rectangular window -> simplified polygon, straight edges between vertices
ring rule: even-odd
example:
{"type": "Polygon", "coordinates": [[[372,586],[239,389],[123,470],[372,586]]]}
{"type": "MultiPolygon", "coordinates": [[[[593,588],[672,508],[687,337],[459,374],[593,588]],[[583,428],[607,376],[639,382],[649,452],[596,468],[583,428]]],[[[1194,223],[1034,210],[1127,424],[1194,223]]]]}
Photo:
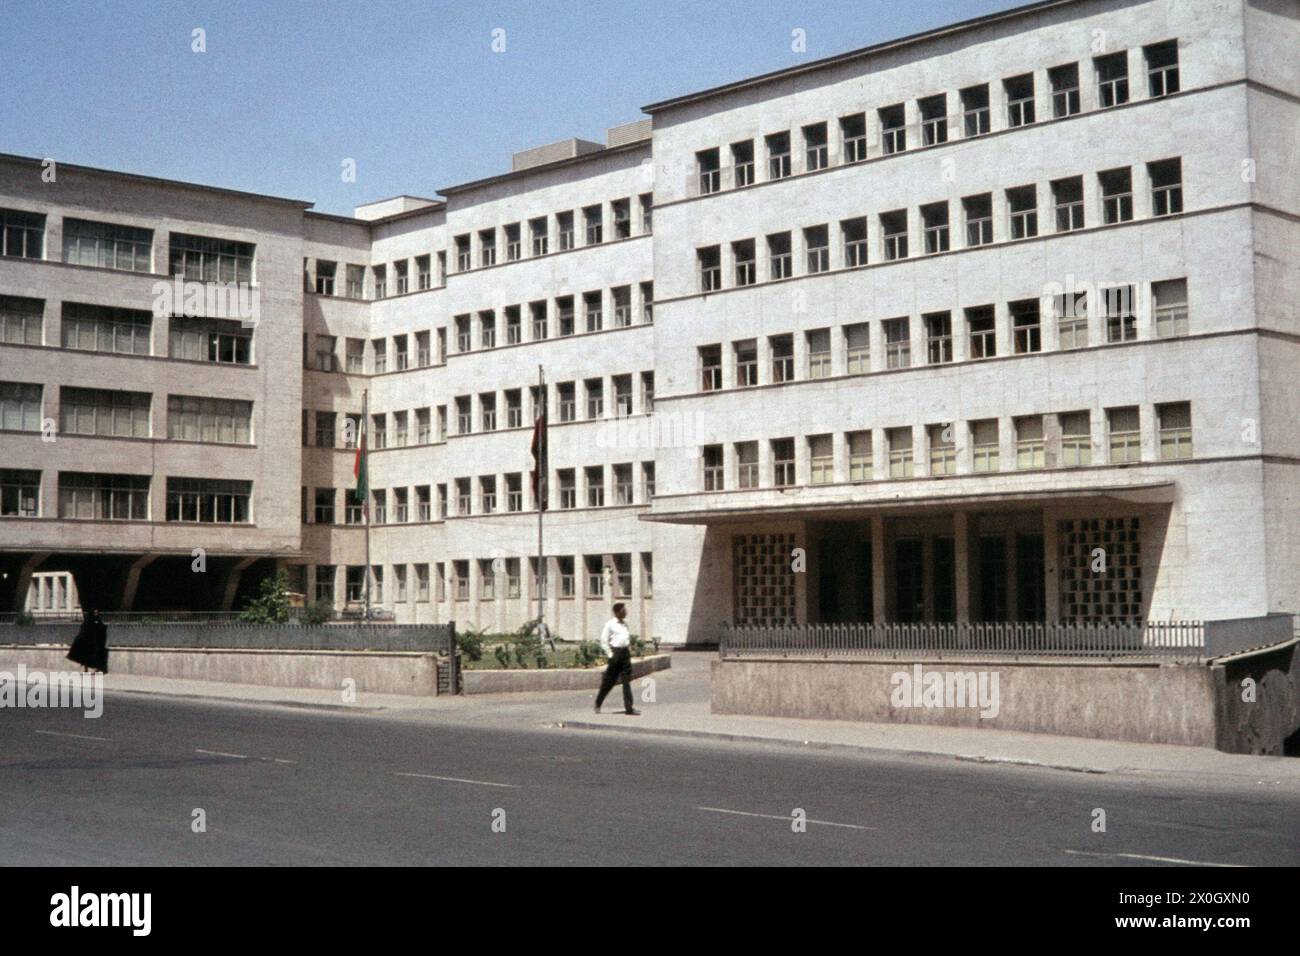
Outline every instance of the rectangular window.
{"type": "Polygon", "coordinates": [[[945,364],[953,361],[953,350],[951,320],[951,314],[946,311],[922,316],[926,335],[927,359],[929,364],[945,364]]]}
{"type": "Polygon", "coordinates": [[[756,279],[756,255],[754,239],[748,239],[732,243],[732,251],[735,267],[735,275],[734,284],[739,287],[755,284],[756,279]]]}
{"type": "Polygon", "coordinates": [[[847,434],[849,469],[849,480],[855,482],[868,481],[873,478],[872,443],[872,436],[870,431],[858,431],[847,434]]]}
{"type": "Polygon", "coordinates": [[[923,228],[925,253],[932,254],[949,251],[949,216],[948,205],[946,201],[920,206],[923,228]]]}
{"type": "Polygon", "coordinates": [[[884,260],[889,261],[902,259],[908,257],[907,224],[907,215],[904,209],[880,214],[880,220],[883,242],[884,260]]]}
{"type": "Polygon", "coordinates": [[[545,340],[548,335],[548,327],[547,304],[544,300],[529,304],[530,317],[532,330],[532,339],[536,341],[545,340]]]}
{"type": "Polygon", "coordinates": [[[252,443],[252,419],[253,403],[249,401],[176,395],[168,395],[168,439],[210,443],[247,444],[252,443]]]}
{"type": "Polygon", "coordinates": [[[832,361],[830,329],[811,330],[805,334],[808,353],[808,375],[810,379],[826,378],[832,375],[832,361]]]}
{"type": "Polygon", "coordinates": [[[841,118],[839,122],[843,146],[843,161],[847,164],[862,162],[867,158],[866,114],[859,113],[841,118]]]}
{"type": "Polygon", "coordinates": [[[393,263],[393,270],[395,278],[396,294],[401,295],[406,294],[410,291],[409,286],[409,264],[407,260],[400,260],[393,263]]]}
{"type": "Polygon", "coordinates": [[[1012,322],[1013,344],[1015,354],[1024,354],[1042,351],[1041,332],[1041,317],[1038,299],[1029,299],[1008,303],[1012,322]]]}
{"type": "Polygon", "coordinates": [[[741,188],[752,185],[755,181],[754,156],[753,140],[746,140],[731,144],[730,150],[733,167],[733,183],[736,188],[741,188]]]}
{"type": "Polygon", "coordinates": [[[989,473],[996,472],[1000,469],[999,436],[998,420],[993,419],[970,422],[973,472],[980,473],[989,473]]]}
{"type": "Polygon", "coordinates": [[[1010,234],[1012,240],[1036,237],[1038,233],[1036,186],[1031,185],[1006,190],[1009,215],[1010,234]]]}
{"type": "Polygon", "coordinates": [[[721,491],[725,489],[724,470],[724,455],[722,446],[718,445],[704,447],[702,456],[703,464],[703,488],[705,492],[721,491]]]}
{"type": "Polygon", "coordinates": [[[626,328],[632,326],[632,295],[630,286],[621,286],[611,290],[613,305],[613,320],[615,328],[626,328]]]}
{"type": "Polygon", "coordinates": [[[1029,73],[1004,80],[1004,90],[1007,102],[1008,127],[1014,128],[1035,123],[1034,81],[1033,74],[1029,73]]]}
{"type": "Polygon", "coordinates": [[[1061,466],[1066,467],[1079,467],[1091,465],[1091,431],[1090,414],[1086,411],[1063,413],[1058,416],[1061,435],[1061,466]]]}
{"type": "Polygon", "coordinates": [[[1181,184],[1181,160],[1176,158],[1157,162],[1148,163],[1147,167],[1152,189],[1152,212],[1154,216],[1172,215],[1183,211],[1183,198],[1181,184]]]}
{"type": "Polygon", "coordinates": [[[497,484],[495,476],[482,476],[479,480],[479,488],[481,507],[480,512],[484,514],[492,514],[497,512],[497,484]]]}
{"type": "Polygon", "coordinates": [[[1151,98],[1159,97],[1178,92],[1180,88],[1179,75],[1177,41],[1170,40],[1164,42],[1146,46],[1144,50],[1148,79],[1148,93],[1151,98]]]}
{"type": "Polygon", "coordinates": [[[479,399],[481,431],[495,431],[497,427],[497,420],[496,397],[495,393],[480,393],[479,399]]]}
{"type": "Polygon", "coordinates": [[[34,470],[0,469],[0,516],[11,517],[38,517],[39,507],[41,472],[34,470]]]}
{"type": "Polygon", "coordinates": [[[420,291],[429,290],[432,286],[431,259],[431,255],[423,255],[415,257],[417,277],[417,289],[420,291]]]}
{"type": "Polygon", "coordinates": [[[767,241],[769,261],[769,278],[774,281],[791,277],[792,271],[791,233],[785,232],[767,236],[767,241]]]}
{"type": "Polygon", "coordinates": [[[868,248],[867,221],[865,216],[841,221],[841,230],[844,246],[844,264],[846,268],[852,268],[868,265],[868,248]]]}
{"type": "Polygon", "coordinates": [[[423,603],[430,601],[429,565],[425,563],[414,564],[415,582],[415,601],[423,603]]]}
{"type": "Polygon", "coordinates": [[[1063,232],[1081,229],[1085,227],[1082,177],[1072,177],[1066,179],[1058,180],[1051,183],[1056,222],[1056,232],[1063,232]]]}
{"type": "Polygon", "coordinates": [[[513,223],[505,226],[506,256],[508,262],[518,261],[521,257],[521,226],[517,223],[513,223]]]}
{"type": "Polygon", "coordinates": [[[639,202],[641,214],[641,231],[642,235],[651,235],[653,231],[653,197],[652,193],[647,193],[639,195],[639,202]]]}
{"type": "Polygon", "coordinates": [[[922,142],[924,146],[932,146],[944,143],[948,139],[947,116],[947,94],[939,94],[919,100],[918,105],[921,120],[922,142]]]}
{"type": "Polygon", "coordinates": [[[1152,283],[1152,297],[1154,312],[1156,336],[1161,337],[1181,336],[1188,334],[1187,279],[1175,279],[1152,283]]]}
{"type": "Polygon", "coordinates": [[[603,327],[603,294],[599,291],[583,293],[583,307],[585,327],[586,332],[594,332],[601,331],[603,327]]]}
{"type": "MultiPolygon", "coordinates": [[[[496,253],[496,234],[495,229],[479,230],[478,236],[479,244],[479,254],[480,267],[490,267],[495,265],[497,260],[496,253]]],[[[401,281],[399,276],[399,294],[401,290],[401,281]]],[[[405,263],[401,263],[402,267],[404,272],[405,263]]]]}
{"type": "Polygon", "coordinates": [[[1158,420],[1160,456],[1163,460],[1188,459],[1192,457],[1192,441],[1190,404],[1185,402],[1156,405],[1158,420]]]}
{"type": "MultiPolygon", "coordinates": [[[[43,388],[42,384],[10,382],[0,382],[0,429],[9,430],[38,432],[42,430],[42,406],[43,388]]],[[[146,405],[146,436],[147,434],[147,404],[146,405]]],[[[92,429],[86,434],[97,434],[92,429]]],[[[147,402],[149,395],[144,393],[147,402]]],[[[128,395],[137,393],[121,393],[128,395]]]]}
{"type": "Polygon", "coordinates": [[[823,122],[802,127],[805,151],[805,169],[809,172],[825,169],[829,161],[827,124],[823,122]]]}
{"type": "Polygon", "coordinates": [[[346,268],[346,293],[348,298],[359,299],[364,298],[364,267],[350,264],[346,268]]]}
{"type": "Polygon", "coordinates": [[[721,349],[720,345],[701,346],[698,350],[702,377],[701,382],[701,390],[706,391],[714,391],[722,388],[722,370],[721,349]]]}
{"type": "Polygon", "coordinates": [[[992,198],[988,193],[964,198],[962,202],[966,226],[966,246],[971,247],[989,244],[993,241],[992,198]]]}
{"type": "Polygon", "coordinates": [[[738,484],[740,489],[754,489],[759,487],[759,470],[758,447],[757,442],[743,442],[736,445],[738,472],[738,484]]]}
{"type": "Polygon", "coordinates": [[[972,359],[990,358],[996,356],[996,332],[995,311],[993,305],[966,308],[965,314],[970,340],[969,354],[972,359]]]}
{"type": "Polygon", "coordinates": [[[642,306],[642,319],[645,324],[652,324],[654,320],[654,312],[653,308],[654,300],[654,286],[653,282],[641,282],[640,287],[642,306]]]}
{"type": "Polygon", "coordinates": [[[847,368],[848,374],[867,374],[870,370],[870,350],[869,327],[868,323],[859,323],[844,327],[847,368]]]}
{"type": "Polygon", "coordinates": [[[586,242],[587,246],[603,243],[603,208],[599,204],[583,208],[586,242]]]}
{"type": "Polygon", "coordinates": [[[167,479],[166,501],[167,521],[229,524],[251,522],[252,481],[171,477],[167,479]]]}
{"type": "Polygon", "coordinates": [[[332,608],[335,601],[335,583],[336,567],[332,565],[317,565],[315,571],[315,602],[332,608]]]}
{"type": "Polygon", "coordinates": [[[897,104],[879,109],[878,113],[881,129],[883,154],[888,155],[904,151],[906,147],[905,109],[903,104],[897,104]]]}
{"type": "Polygon", "coordinates": [[[561,423],[576,421],[576,385],[572,382],[566,382],[557,384],[558,408],[561,423]]]}
{"type": "Polygon", "coordinates": [[[1045,464],[1045,448],[1043,419],[1041,415],[1014,418],[1016,445],[1016,469],[1026,469],[1043,468],[1045,464]]]}
{"type": "Polygon", "coordinates": [[[926,427],[929,446],[929,473],[932,476],[951,475],[956,473],[956,448],[953,424],[932,424],[926,427]]]}
{"type": "Polygon", "coordinates": [[[790,135],[787,131],[765,136],[765,142],[768,159],[768,180],[774,180],[785,178],[791,176],[790,135]]]}
{"type": "Polygon", "coordinates": [[[1098,174],[1103,206],[1103,220],[1107,225],[1131,221],[1133,216],[1132,175],[1128,166],[1102,172],[1098,174]]]}
{"type": "MultiPolygon", "coordinates": [[[[60,430],[65,433],[87,435],[144,438],[150,437],[151,394],[146,392],[119,391],[62,386],[60,390],[60,430]]],[[[215,420],[208,419],[209,429],[200,433],[196,430],[194,440],[218,441],[215,420]]],[[[231,428],[231,419],[225,419],[224,424],[231,428]]],[[[247,441],[247,421],[243,439],[247,441]]]]}
{"type": "Polygon", "coordinates": [[[790,487],[796,483],[796,468],[794,440],[789,438],[771,440],[771,449],[773,468],[774,487],[790,487]]]}
{"type": "Polygon", "coordinates": [[[827,434],[808,437],[808,448],[810,464],[810,484],[824,484],[833,482],[834,478],[833,457],[833,436],[827,434]]]}
{"type": "Polygon", "coordinates": [[[1054,296],[1054,312],[1057,320],[1058,336],[1058,348],[1062,350],[1085,347],[1088,343],[1088,306],[1086,292],[1071,292],[1054,296]]]}
{"type": "Polygon", "coordinates": [[[828,271],[830,267],[829,256],[829,228],[825,225],[804,228],[803,232],[806,251],[807,271],[809,275],[828,271]]]}
{"type": "Polygon", "coordinates": [[[718,192],[721,186],[720,150],[716,148],[696,152],[696,161],[699,190],[699,195],[708,195],[718,192]]]}
{"type": "Polygon", "coordinates": [[[697,249],[697,256],[700,290],[705,293],[721,290],[721,257],[720,246],[715,246],[697,249]]]}
{"type": "Polygon", "coordinates": [[[963,112],[964,134],[967,138],[989,133],[991,128],[989,89],[987,83],[961,90],[959,95],[963,112]]]}
{"type": "MultiPolygon", "coordinates": [[[[64,261],[70,264],[127,271],[150,272],[152,268],[152,253],[153,231],[148,229],[64,217],[63,222],[63,248],[64,261]]],[[[333,263],[329,263],[330,290],[327,294],[332,294],[333,263]]],[[[318,277],[322,274],[318,266],[318,277]]]]}
{"type": "Polygon", "coordinates": [[[374,298],[381,299],[388,296],[387,287],[387,271],[386,266],[382,265],[372,267],[372,271],[374,287],[374,298]]]}
{"type": "Polygon", "coordinates": [[[1137,406],[1107,409],[1107,420],[1109,440],[1109,460],[1111,464],[1117,464],[1137,462],[1141,460],[1141,442],[1139,420],[1139,411],[1137,406]]]}
{"type": "Polygon", "coordinates": [[[751,339],[738,342],[733,345],[736,370],[736,387],[754,386],[758,384],[758,372],[757,349],[756,341],[751,339]]]}
{"type": "Polygon", "coordinates": [[[887,429],[886,435],[889,457],[889,478],[911,478],[914,473],[912,428],[908,427],[887,429]]]}
{"type": "Polygon", "coordinates": [[[890,369],[910,367],[910,322],[907,317],[883,321],[883,329],[885,338],[886,368],[890,369]]]}
{"type": "Polygon", "coordinates": [[[1098,104],[1100,108],[1108,108],[1126,103],[1129,98],[1127,67],[1127,51],[1119,52],[1094,58],[1094,67],[1098,85],[1098,104]]]}
{"type": "Polygon", "coordinates": [[[795,376],[793,335],[787,334],[768,338],[772,364],[772,382],[781,383],[793,381],[795,376]]]}
{"type": "MultiPolygon", "coordinates": [[[[62,306],[62,322],[61,341],[64,348],[147,356],[151,351],[152,316],[148,311],[97,306],[66,302],[62,306]]],[[[233,343],[215,342],[195,334],[186,342],[190,347],[184,355],[172,354],[173,358],[192,358],[196,360],[218,361],[222,355],[230,355],[232,361],[237,360],[236,352],[243,356],[246,364],[248,349],[236,350],[233,343]]],[[[179,329],[210,328],[242,332],[244,342],[251,341],[251,329],[245,328],[238,321],[222,320],[184,319],[175,316],[171,322],[173,343],[177,340],[179,329]]]]}
{"type": "Polygon", "coordinates": [[[0,295],[0,343],[11,344],[42,345],[43,341],[43,324],[44,300],[0,295]]]}
{"type": "Polygon", "coordinates": [[[570,211],[564,211],[556,214],[556,226],[559,251],[567,251],[575,248],[576,244],[574,220],[574,213],[570,211]]]}
{"type": "Polygon", "coordinates": [[[466,234],[455,237],[456,263],[458,272],[469,271],[472,267],[472,240],[470,235],[466,234]]]}
{"type": "Polygon", "coordinates": [[[1077,63],[1069,63],[1049,69],[1048,76],[1052,92],[1053,116],[1058,119],[1074,115],[1080,112],[1079,72],[1077,63]]]}
{"type": "Polygon", "coordinates": [[[529,225],[531,242],[532,256],[545,256],[548,252],[548,223],[545,217],[530,220],[529,225]]]}
{"type": "Polygon", "coordinates": [[[586,416],[588,420],[601,419],[604,415],[604,392],[602,379],[594,378],[585,380],[586,404],[586,416]]]}
{"type": "Polygon", "coordinates": [[[252,283],[255,244],[243,242],[175,233],[170,233],[169,274],[198,282],[252,283]]]}
{"type": "Polygon", "coordinates": [[[1107,343],[1135,341],[1137,337],[1136,317],[1134,305],[1134,286],[1119,286],[1101,290],[1106,325],[1107,343]]]}
{"type": "Polygon", "coordinates": [[[605,503],[605,479],[603,466],[592,466],[584,469],[584,479],[587,493],[586,498],[586,506],[592,508],[603,507],[605,503]]]}
{"type": "MultiPolygon", "coordinates": [[[[125,521],[148,521],[148,502],[150,479],[148,475],[136,475],[60,472],[58,476],[59,518],[125,521]]],[[[168,480],[169,487],[176,478],[168,480]]]]}
{"type": "MultiPolygon", "coordinates": [[[[170,324],[169,341],[169,354],[172,358],[228,364],[252,364],[253,329],[235,320],[173,317],[170,324]]],[[[325,337],[328,341],[329,367],[320,370],[336,371],[334,360],[334,337],[325,337]]],[[[136,336],[143,335],[138,324],[134,330],[136,336]]],[[[322,342],[318,335],[317,349],[320,354],[322,342]]],[[[137,340],[135,347],[139,354],[141,347],[137,340]]]]}
{"type": "Polygon", "coordinates": [[[37,259],[44,259],[44,247],[45,215],[9,209],[0,209],[0,255],[4,256],[37,259]]]}

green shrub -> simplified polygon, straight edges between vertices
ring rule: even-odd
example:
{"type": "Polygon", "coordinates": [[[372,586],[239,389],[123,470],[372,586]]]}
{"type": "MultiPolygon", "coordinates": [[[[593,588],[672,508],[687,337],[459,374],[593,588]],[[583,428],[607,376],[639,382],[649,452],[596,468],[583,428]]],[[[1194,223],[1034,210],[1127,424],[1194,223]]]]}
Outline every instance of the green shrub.
{"type": "Polygon", "coordinates": [[[301,616],[302,623],[308,625],[320,625],[332,619],[334,615],[334,610],[330,602],[318,601],[307,604],[303,609],[301,616]]]}
{"type": "Polygon", "coordinates": [[[283,624],[289,620],[290,612],[288,593],[289,576],[286,569],[278,569],[275,574],[262,580],[259,597],[250,601],[238,617],[240,621],[258,624],[283,624]]]}
{"type": "Polygon", "coordinates": [[[510,649],[508,645],[502,644],[498,644],[494,649],[494,656],[502,669],[508,669],[510,666],[510,649]]]}
{"type": "Polygon", "coordinates": [[[583,641],[577,647],[575,653],[575,663],[581,667],[589,667],[604,664],[606,657],[602,645],[596,641],[583,641]]]}
{"type": "Polygon", "coordinates": [[[476,632],[471,629],[462,631],[457,631],[455,637],[457,647],[470,662],[479,662],[483,655],[485,629],[476,632]]]}

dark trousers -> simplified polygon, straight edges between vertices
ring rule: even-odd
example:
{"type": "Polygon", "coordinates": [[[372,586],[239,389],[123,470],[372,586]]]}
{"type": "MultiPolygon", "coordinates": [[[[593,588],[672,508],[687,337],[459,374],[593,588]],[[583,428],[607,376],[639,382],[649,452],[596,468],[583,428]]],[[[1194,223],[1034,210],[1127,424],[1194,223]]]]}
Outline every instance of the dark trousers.
{"type": "Polygon", "coordinates": [[[610,660],[604,673],[600,689],[596,701],[596,707],[599,708],[616,683],[621,681],[623,693],[625,711],[629,712],[634,709],[631,685],[631,660],[629,648],[613,648],[610,660]]]}

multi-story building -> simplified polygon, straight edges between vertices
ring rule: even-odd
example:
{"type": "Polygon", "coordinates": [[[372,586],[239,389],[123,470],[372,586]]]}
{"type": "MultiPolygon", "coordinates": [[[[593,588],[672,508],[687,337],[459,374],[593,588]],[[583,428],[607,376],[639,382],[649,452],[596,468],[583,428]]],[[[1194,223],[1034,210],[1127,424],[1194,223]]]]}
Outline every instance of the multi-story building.
{"type": "Polygon", "coordinates": [[[1299,25],[1294,4],[1255,0],[1183,3],[1052,0],[647,106],[650,119],[611,130],[606,145],[572,140],[517,155],[510,173],[438,191],[443,199],[400,197],[329,217],[302,203],[6,157],[0,164],[4,467],[0,562],[24,598],[32,573],[72,570],[83,606],[229,606],[277,563],[292,568],[297,589],[344,612],[370,597],[398,620],[505,629],[537,614],[537,501],[530,481],[532,425],[544,401],[550,429],[543,612],[561,636],[592,635],[616,596],[630,602],[635,629],[674,642],[714,639],[719,622],[1183,619],[1249,617],[1300,608],[1300,266],[1300,188],[1292,166],[1300,127],[1299,25]],[[261,310],[256,323],[156,308],[155,282],[176,276],[250,282],[261,310]],[[370,454],[369,548],[353,476],[354,448],[364,423],[370,454]]]}

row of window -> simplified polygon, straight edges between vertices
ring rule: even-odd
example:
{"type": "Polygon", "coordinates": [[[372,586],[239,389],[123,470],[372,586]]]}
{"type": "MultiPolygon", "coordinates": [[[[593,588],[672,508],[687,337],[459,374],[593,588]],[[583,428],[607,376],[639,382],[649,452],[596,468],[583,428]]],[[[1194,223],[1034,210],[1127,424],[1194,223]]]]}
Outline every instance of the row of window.
{"type": "MultiPolygon", "coordinates": [[[[1103,440],[1094,443],[1092,416],[1087,410],[1044,415],[1017,416],[1009,420],[1011,433],[1007,443],[1013,461],[1004,463],[1003,423],[996,419],[926,425],[919,433],[912,426],[847,432],[837,437],[831,434],[771,439],[765,443],[769,473],[763,473],[758,440],[702,448],[701,486],[705,492],[768,487],[783,487],[973,473],[1135,463],[1144,459],[1138,406],[1105,409],[1103,440]],[[965,456],[958,448],[958,430],[966,429],[965,456]],[[801,440],[806,458],[806,472],[796,444],[801,440]]],[[[1156,404],[1156,445],[1149,460],[1178,460],[1192,457],[1191,411],[1189,402],[1156,404]]]]}
{"type": "MultiPolygon", "coordinates": [[[[547,391],[554,389],[555,420],[561,423],[576,422],[581,409],[584,420],[601,420],[607,416],[606,396],[613,399],[607,410],[616,418],[624,418],[636,413],[637,404],[634,389],[634,377],[631,373],[610,376],[608,388],[604,377],[593,377],[580,382],[568,381],[546,386],[547,391]],[[580,388],[582,405],[578,406],[580,388]]],[[[501,425],[498,412],[499,406],[496,392],[485,392],[475,396],[459,396],[455,398],[458,435],[497,430],[501,425]]],[[[523,389],[508,389],[503,391],[505,416],[504,427],[515,428],[524,426],[523,389]]],[[[654,371],[640,372],[640,412],[650,414],[654,407],[654,371]]],[[[541,394],[537,385],[528,388],[530,403],[529,423],[539,416],[541,394]]]]}
{"type": "MultiPolygon", "coordinates": [[[[577,248],[580,237],[584,247],[599,245],[606,241],[631,238],[633,234],[633,207],[631,198],[619,198],[606,204],[596,204],[584,207],[580,211],[568,210],[529,219],[526,223],[529,253],[533,257],[545,256],[553,250],[563,252],[577,248]],[[611,223],[608,233],[605,225],[607,219],[611,223]]],[[[494,266],[500,261],[511,262],[524,258],[524,225],[517,222],[455,236],[453,241],[457,273],[494,266]],[[504,257],[498,257],[498,247],[504,247],[504,257]]],[[[652,230],[653,194],[639,195],[640,235],[649,235],[652,230]]]]}
{"type": "MultiPolygon", "coordinates": [[[[63,261],[70,264],[144,273],[153,273],[153,229],[64,217],[62,221],[63,243],[63,261]]],[[[171,232],[169,236],[169,274],[199,282],[252,283],[255,243],[171,232]]],[[[0,255],[45,260],[46,214],[0,208],[0,255]]]]}
{"type": "MultiPolygon", "coordinates": [[[[59,432],[64,434],[148,438],[152,436],[151,417],[152,394],[143,392],[59,386],[59,432]]],[[[230,444],[252,444],[252,401],[190,396],[169,395],[167,405],[167,437],[174,440],[230,444]]],[[[44,387],[40,384],[0,382],[0,429],[36,432],[44,428],[43,403],[44,387]]]]}
{"type": "MultiPolygon", "coordinates": [[[[60,344],[64,348],[135,355],[153,355],[153,317],[150,311],[64,302],[60,306],[60,344]]],[[[169,321],[168,357],[178,359],[233,364],[251,364],[253,360],[253,329],[234,319],[172,316],[169,321]]],[[[43,345],[45,300],[0,295],[0,344],[43,345]]]]}
{"type": "MultiPolygon", "coordinates": [[[[148,521],[151,476],[143,475],[59,472],[57,478],[58,518],[122,521],[148,521]]],[[[252,481],[167,477],[166,482],[166,522],[231,524],[251,522],[252,481]]],[[[39,517],[41,472],[34,470],[0,469],[0,516],[39,517]]]]}
{"type": "MultiPolygon", "coordinates": [[[[993,97],[1001,90],[999,129],[1022,127],[1039,121],[1034,72],[1027,72],[1004,79],[1000,84],[979,83],[956,92],[958,110],[952,110],[948,92],[880,107],[872,113],[858,112],[838,118],[838,163],[844,165],[859,163],[870,157],[941,145],[957,134],[966,139],[986,135],[994,130],[993,97]]],[[[760,168],[766,181],[781,180],[799,172],[813,173],[833,165],[830,124],[822,120],[799,127],[799,153],[795,154],[795,135],[788,129],[763,136],[764,165],[760,168]]],[[[754,138],[737,141],[728,145],[725,167],[722,147],[706,148],[695,153],[695,172],[687,193],[701,196],[751,186],[758,181],[754,138]]],[[[1091,61],[1098,109],[1126,104],[1130,99],[1128,50],[1095,56],[1091,61]]],[[[1153,99],[1180,91],[1177,40],[1169,40],[1143,47],[1147,95],[1153,99]]],[[[1079,62],[1058,65],[1046,70],[1051,118],[1062,119],[1082,111],[1079,62]]]]}
{"type": "MultiPolygon", "coordinates": [[[[478,583],[477,594],[479,600],[516,599],[523,597],[520,557],[455,560],[433,564],[434,591],[430,587],[430,564],[424,563],[407,564],[392,564],[391,588],[386,588],[385,565],[370,565],[370,603],[379,605],[414,602],[470,601],[472,592],[471,566],[475,570],[478,583]]],[[[545,560],[556,563],[554,572],[547,570],[544,589],[536,557],[527,559],[533,596],[544,590],[546,597],[558,596],[563,599],[576,598],[578,579],[575,569],[580,565],[585,576],[585,598],[592,599],[633,597],[633,553],[617,553],[608,555],[552,556],[545,560]]],[[[314,600],[335,606],[339,565],[316,565],[314,600]]],[[[361,604],[366,598],[366,566],[343,566],[345,604],[361,604]]],[[[653,553],[640,552],[641,596],[649,599],[653,593],[653,553]]]]}
{"type": "MultiPolygon", "coordinates": [[[[498,323],[495,309],[454,316],[457,351],[462,353],[478,349],[491,349],[500,344],[511,345],[574,335],[581,331],[591,333],[610,328],[627,328],[635,323],[632,286],[610,288],[608,295],[599,290],[584,293],[579,296],[560,296],[553,299],[554,307],[550,307],[546,299],[528,303],[527,339],[522,305],[505,306],[501,311],[501,332],[503,337],[498,337],[498,323]],[[577,308],[581,304],[581,323],[579,327],[577,308]]],[[[639,283],[640,303],[640,321],[646,324],[653,323],[653,282],[639,283]]]]}
{"type": "MultiPolygon", "coordinates": [[[[893,261],[909,258],[916,252],[910,240],[909,211],[900,209],[879,213],[874,226],[869,216],[844,219],[838,225],[840,241],[833,261],[832,228],[829,223],[766,235],[761,272],[758,240],[747,238],[731,242],[725,249],[733,288],[795,276],[795,242],[800,241],[804,276],[823,273],[835,268],[858,268],[874,260],[893,261]]],[[[994,194],[988,192],[961,198],[960,246],[953,243],[949,200],[923,204],[918,208],[923,254],[928,255],[1039,236],[1038,186],[1030,184],[1005,190],[1006,222],[995,230],[994,194]]],[[[1134,193],[1132,168],[1121,167],[1097,173],[1099,208],[1091,211],[1105,224],[1118,224],[1134,220],[1134,193]]],[[[1146,163],[1144,168],[1150,185],[1150,214],[1155,218],[1183,212],[1181,161],[1180,157],[1146,163]]],[[[1049,185],[1055,233],[1084,229],[1090,216],[1086,212],[1084,176],[1075,176],[1052,181],[1049,185]]],[[[717,244],[696,248],[699,291],[707,293],[724,289],[724,246],[717,244]]]]}
{"type": "Polygon", "coordinates": [[[1129,285],[1102,288],[1091,303],[1086,290],[1008,302],[1002,323],[995,305],[970,306],[955,313],[947,310],[923,314],[918,327],[906,316],[878,321],[878,348],[872,349],[872,322],[853,323],[834,330],[829,328],[735,341],[728,351],[730,379],[721,343],[698,347],[700,390],[706,391],[866,373],[874,371],[997,357],[1000,336],[1010,354],[1030,354],[1050,349],[1053,330],[1056,350],[1080,349],[1091,344],[1090,322],[1101,343],[1118,343],[1138,340],[1140,328],[1148,324],[1156,338],[1188,335],[1189,321],[1186,279],[1178,278],[1137,287],[1129,285]],[[838,335],[841,355],[837,355],[832,335],[838,335]],[[760,361],[760,344],[765,347],[768,361],[760,361]]]}

